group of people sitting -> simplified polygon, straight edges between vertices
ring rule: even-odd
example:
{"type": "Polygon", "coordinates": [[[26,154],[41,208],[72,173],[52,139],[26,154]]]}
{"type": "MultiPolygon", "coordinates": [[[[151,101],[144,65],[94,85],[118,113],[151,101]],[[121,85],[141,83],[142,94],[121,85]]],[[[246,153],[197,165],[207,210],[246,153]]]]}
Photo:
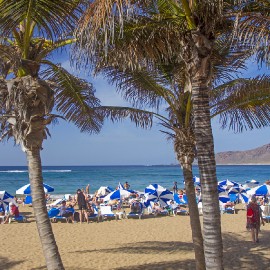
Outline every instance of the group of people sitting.
{"type": "Polygon", "coordinates": [[[1,220],[0,218],[0,223],[5,224],[9,223],[10,218],[14,218],[19,217],[20,213],[19,212],[18,206],[15,203],[11,202],[10,202],[6,209],[5,209],[3,204],[0,205],[0,214],[1,220]]]}

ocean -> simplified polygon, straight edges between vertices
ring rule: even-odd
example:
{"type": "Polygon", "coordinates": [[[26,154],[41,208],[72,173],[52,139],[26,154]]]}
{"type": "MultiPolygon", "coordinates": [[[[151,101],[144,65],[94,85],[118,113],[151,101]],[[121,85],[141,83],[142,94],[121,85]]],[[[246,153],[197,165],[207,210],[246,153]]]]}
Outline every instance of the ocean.
{"type": "MultiPolygon", "coordinates": [[[[178,182],[178,188],[184,187],[182,169],[178,166],[43,166],[43,174],[44,182],[56,188],[53,194],[74,194],[78,188],[85,188],[86,184],[90,184],[90,193],[94,193],[100,186],[108,186],[115,188],[120,181],[123,184],[128,181],[132,189],[143,191],[145,187],[150,184],[157,183],[169,189],[172,189],[174,180],[178,182]]],[[[218,180],[224,180],[228,179],[234,181],[244,184],[246,180],[256,179],[262,184],[270,178],[270,165],[217,165],[217,174],[218,180]]],[[[24,185],[29,183],[27,167],[19,166],[0,166],[0,190],[5,190],[14,195],[17,189],[24,185]]],[[[194,174],[199,177],[198,166],[193,166],[194,174]]]]}

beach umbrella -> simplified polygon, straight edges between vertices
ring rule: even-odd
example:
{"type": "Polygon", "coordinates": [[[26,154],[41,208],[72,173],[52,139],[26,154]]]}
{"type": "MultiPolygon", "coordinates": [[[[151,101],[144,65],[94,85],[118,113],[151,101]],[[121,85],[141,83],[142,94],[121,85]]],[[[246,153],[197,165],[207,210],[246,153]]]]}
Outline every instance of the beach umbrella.
{"type": "Polygon", "coordinates": [[[270,194],[270,185],[269,185],[263,184],[265,185],[258,186],[253,188],[248,191],[247,192],[248,195],[253,195],[253,194],[257,196],[263,196],[269,194],[270,194]]]}
{"type": "Polygon", "coordinates": [[[253,186],[254,185],[258,185],[259,183],[259,182],[253,179],[251,180],[247,180],[246,183],[253,186]]]}
{"type": "Polygon", "coordinates": [[[241,200],[242,203],[248,203],[249,199],[248,195],[245,193],[240,193],[237,195],[239,200],[241,200]]]}
{"type": "Polygon", "coordinates": [[[223,203],[228,203],[226,202],[230,201],[230,198],[227,192],[220,192],[219,195],[219,201],[223,203]]]}
{"type": "Polygon", "coordinates": [[[159,202],[161,206],[162,207],[166,206],[168,201],[174,199],[174,196],[172,192],[165,188],[157,184],[152,184],[145,188],[145,198],[146,196],[145,204],[148,205],[149,205],[151,201],[154,202],[159,202]]]}
{"type": "Polygon", "coordinates": [[[120,183],[122,182],[119,182],[118,187],[118,189],[124,189],[124,186],[120,183]]]}
{"type": "Polygon", "coordinates": [[[229,189],[227,188],[238,186],[239,184],[233,181],[231,181],[227,179],[227,180],[220,181],[218,182],[218,186],[223,187],[221,188],[229,189]]]}
{"type": "Polygon", "coordinates": [[[7,192],[5,191],[0,191],[0,203],[2,203],[6,211],[6,207],[10,204],[8,203],[12,202],[15,204],[16,204],[14,197],[7,192]]]}
{"type": "Polygon", "coordinates": [[[237,194],[241,193],[246,192],[246,189],[241,185],[233,187],[232,187],[228,190],[228,194],[237,194]]]}
{"type": "MultiPolygon", "coordinates": [[[[16,189],[16,194],[31,194],[31,188],[30,184],[26,184],[28,185],[25,185],[17,190],[16,189]]],[[[43,182],[44,192],[46,193],[55,191],[54,190],[54,188],[44,183],[43,182]]]]}
{"type": "Polygon", "coordinates": [[[106,201],[118,199],[120,200],[125,197],[128,197],[132,192],[129,191],[124,189],[118,189],[110,193],[103,198],[103,201],[106,201]]]}
{"type": "Polygon", "coordinates": [[[102,186],[98,189],[97,194],[99,196],[104,196],[112,192],[114,190],[108,186],[102,186]]]}

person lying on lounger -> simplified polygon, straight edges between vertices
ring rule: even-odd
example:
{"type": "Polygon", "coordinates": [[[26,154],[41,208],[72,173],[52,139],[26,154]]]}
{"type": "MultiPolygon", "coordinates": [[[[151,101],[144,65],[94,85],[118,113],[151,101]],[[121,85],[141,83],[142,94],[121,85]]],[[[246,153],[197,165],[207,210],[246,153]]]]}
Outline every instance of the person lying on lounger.
{"type": "Polygon", "coordinates": [[[66,202],[67,201],[63,200],[60,207],[58,208],[60,211],[60,216],[65,217],[69,219],[73,222],[74,222],[74,220],[73,213],[67,209],[66,202]]]}
{"type": "Polygon", "coordinates": [[[9,218],[14,217],[19,217],[20,214],[19,213],[18,207],[12,202],[10,202],[9,205],[8,209],[6,209],[6,218],[4,222],[4,224],[7,224],[9,222],[9,218]]]}
{"type": "Polygon", "coordinates": [[[130,208],[131,212],[135,213],[139,213],[142,212],[142,204],[138,201],[140,200],[136,200],[132,202],[130,206],[130,208]]]}

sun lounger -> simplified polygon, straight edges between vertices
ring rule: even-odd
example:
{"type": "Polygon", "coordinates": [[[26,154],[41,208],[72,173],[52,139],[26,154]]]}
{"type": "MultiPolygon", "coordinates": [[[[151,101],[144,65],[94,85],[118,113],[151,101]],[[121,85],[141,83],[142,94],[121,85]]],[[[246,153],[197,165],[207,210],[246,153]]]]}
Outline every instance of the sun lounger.
{"type": "Polygon", "coordinates": [[[270,205],[263,205],[265,206],[261,206],[262,212],[262,216],[263,220],[267,223],[270,223],[270,205]]]}
{"type": "MultiPolygon", "coordinates": [[[[51,221],[51,222],[55,222],[59,220],[63,220],[67,222],[68,223],[70,219],[69,217],[64,217],[60,215],[59,216],[60,210],[57,208],[52,208],[48,211],[48,215],[51,221]]],[[[67,208],[67,210],[73,213],[74,213],[74,209],[72,208],[67,208]]]]}
{"type": "Polygon", "coordinates": [[[107,219],[109,218],[113,218],[117,220],[117,215],[112,212],[111,207],[112,206],[100,205],[100,215],[102,219],[102,221],[107,218],[107,219]]]}
{"type": "Polygon", "coordinates": [[[88,219],[89,221],[92,220],[97,220],[98,223],[99,221],[99,219],[100,217],[98,209],[97,210],[96,206],[92,205],[93,209],[94,209],[94,213],[90,215],[88,215],[88,219]]]}
{"type": "Polygon", "coordinates": [[[23,216],[24,215],[20,215],[16,217],[10,217],[9,219],[9,223],[11,223],[13,221],[23,222],[27,222],[27,217],[23,216]]]}

